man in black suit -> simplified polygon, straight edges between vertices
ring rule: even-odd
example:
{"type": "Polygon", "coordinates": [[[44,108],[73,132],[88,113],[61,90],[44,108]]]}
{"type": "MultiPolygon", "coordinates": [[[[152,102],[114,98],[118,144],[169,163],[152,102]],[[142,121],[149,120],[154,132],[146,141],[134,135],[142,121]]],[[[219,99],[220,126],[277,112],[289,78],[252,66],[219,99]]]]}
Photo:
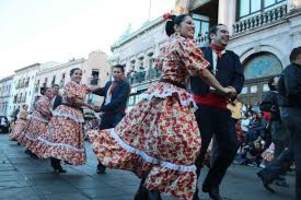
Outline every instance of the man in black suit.
{"type": "MultiPolygon", "coordinates": [[[[53,84],[52,86],[52,90],[54,94],[54,96],[51,101],[52,109],[53,112],[58,106],[62,104],[62,96],[59,95],[59,88],[60,88],[58,84],[53,84]]],[[[50,158],[51,164],[52,166],[56,166],[60,165],[60,160],[52,157],[50,158]]],[[[65,171],[64,169],[63,171],[65,171]]]]}
{"type": "MultiPolygon", "coordinates": [[[[130,92],[130,85],[126,80],[124,74],[124,65],[114,65],[113,68],[113,81],[108,81],[103,88],[98,88],[93,91],[93,93],[104,97],[104,101],[98,111],[102,112],[101,123],[99,128],[100,130],[114,128],[121,120],[124,117],[130,92]]],[[[105,167],[99,161],[97,168],[97,173],[101,174],[105,172],[105,167]]]]}
{"type": "Polygon", "coordinates": [[[55,84],[51,87],[53,88],[54,96],[52,100],[52,109],[55,110],[58,106],[62,104],[62,98],[59,94],[59,85],[57,84],[55,84]]]}
{"type": "MultiPolygon", "coordinates": [[[[198,177],[203,164],[205,155],[209,144],[214,135],[215,141],[213,146],[214,154],[212,157],[212,164],[203,184],[203,191],[209,194],[210,197],[215,200],[221,200],[222,198],[219,193],[219,187],[225,174],[227,169],[232,162],[236,153],[238,145],[235,130],[235,120],[231,118],[231,112],[226,108],[229,99],[235,99],[236,95],[239,94],[243,86],[244,81],[243,68],[237,55],[232,51],[225,50],[229,40],[229,32],[226,26],[222,24],[218,24],[210,29],[210,37],[211,41],[209,47],[202,48],[206,59],[210,62],[209,68],[215,76],[222,86],[231,88],[233,91],[230,96],[223,96],[217,93],[214,89],[209,86],[197,76],[191,77],[191,89],[194,96],[194,99],[198,106],[198,109],[195,114],[199,127],[202,138],[202,145],[199,156],[196,161],[198,177]]],[[[198,189],[194,196],[194,200],[198,200],[198,189]]]]}

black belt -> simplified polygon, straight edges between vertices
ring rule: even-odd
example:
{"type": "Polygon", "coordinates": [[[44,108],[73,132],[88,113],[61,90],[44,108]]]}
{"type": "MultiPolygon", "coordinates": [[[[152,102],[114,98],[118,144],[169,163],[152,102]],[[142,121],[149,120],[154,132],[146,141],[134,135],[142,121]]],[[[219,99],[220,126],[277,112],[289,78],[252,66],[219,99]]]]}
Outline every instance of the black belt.
{"type": "Polygon", "coordinates": [[[168,83],[181,88],[184,89],[186,89],[186,86],[183,84],[172,80],[166,79],[160,79],[159,82],[161,82],[168,83]]]}

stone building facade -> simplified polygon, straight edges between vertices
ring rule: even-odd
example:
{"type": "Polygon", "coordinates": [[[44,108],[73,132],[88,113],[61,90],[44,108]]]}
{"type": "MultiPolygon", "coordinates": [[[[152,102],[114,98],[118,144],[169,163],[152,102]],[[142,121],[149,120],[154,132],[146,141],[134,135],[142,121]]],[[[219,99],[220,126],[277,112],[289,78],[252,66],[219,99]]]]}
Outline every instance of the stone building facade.
{"type": "MultiPolygon", "coordinates": [[[[110,67],[108,63],[108,59],[106,54],[103,52],[98,50],[90,53],[87,59],[83,58],[69,60],[68,62],[61,64],[57,64],[53,66],[41,67],[37,75],[35,85],[35,95],[39,95],[39,89],[43,87],[50,87],[55,84],[58,84],[62,88],[66,83],[70,81],[70,73],[71,69],[75,68],[79,68],[83,70],[82,83],[88,86],[103,86],[109,78],[110,74],[110,67]]],[[[99,99],[92,100],[97,97],[93,95],[89,96],[90,101],[102,101],[99,99]]]]}
{"type": "Polygon", "coordinates": [[[239,56],[244,68],[244,72],[246,79],[245,85],[241,94],[244,103],[255,105],[260,102],[264,92],[268,91],[267,81],[273,76],[279,74],[289,63],[289,56],[291,49],[297,46],[301,46],[301,1],[291,0],[229,0],[225,1],[221,0],[201,1],[195,0],[190,5],[190,10],[194,13],[200,13],[209,17],[210,24],[223,23],[229,27],[232,36],[228,48],[236,52],[239,56]]]}
{"type": "Polygon", "coordinates": [[[8,116],[8,111],[10,108],[8,107],[12,106],[9,104],[11,96],[12,83],[13,81],[13,76],[9,76],[9,77],[4,78],[0,80],[0,116],[8,116]]]}
{"type": "MultiPolygon", "coordinates": [[[[108,56],[102,51],[97,50],[90,53],[87,59],[83,58],[70,60],[66,63],[60,64],[56,62],[38,63],[16,70],[14,75],[0,80],[0,115],[10,116],[16,108],[26,103],[31,111],[35,99],[40,93],[40,89],[44,87],[50,87],[54,84],[58,84],[62,88],[70,79],[70,70],[73,68],[79,68],[83,70],[82,83],[90,87],[97,86],[103,86],[110,77],[111,68],[108,62],[108,56]]],[[[100,104],[103,99],[95,95],[90,95],[87,100],[93,103],[100,104]]]]}
{"type": "MultiPolygon", "coordinates": [[[[211,26],[220,23],[227,25],[230,30],[231,38],[228,48],[234,51],[238,54],[245,69],[245,73],[246,81],[241,96],[245,104],[257,105],[260,101],[264,92],[268,91],[267,81],[271,77],[280,73],[284,67],[289,64],[289,54],[293,47],[301,46],[301,1],[297,0],[189,0],[183,0],[182,6],[186,4],[187,8],[182,8],[179,10],[189,10],[193,16],[196,26],[196,31],[195,38],[200,47],[208,45],[208,31],[211,26]]],[[[152,58],[157,55],[160,48],[167,39],[164,32],[164,22],[161,16],[157,19],[147,23],[139,29],[116,42],[112,47],[113,55],[112,60],[118,63],[126,65],[129,72],[134,71],[130,74],[129,79],[132,84],[132,95],[130,99],[130,105],[134,104],[140,99],[139,94],[145,90],[149,83],[158,79],[159,74],[157,72],[155,77],[149,75],[152,68],[152,58]]]]}
{"type": "Polygon", "coordinates": [[[40,63],[36,63],[22,68],[15,71],[15,73],[13,77],[11,91],[11,97],[9,103],[9,107],[7,111],[7,115],[11,115],[16,108],[24,104],[26,104],[30,107],[28,108],[31,109],[31,105],[34,97],[34,88],[35,80],[41,64],[40,63]]]}

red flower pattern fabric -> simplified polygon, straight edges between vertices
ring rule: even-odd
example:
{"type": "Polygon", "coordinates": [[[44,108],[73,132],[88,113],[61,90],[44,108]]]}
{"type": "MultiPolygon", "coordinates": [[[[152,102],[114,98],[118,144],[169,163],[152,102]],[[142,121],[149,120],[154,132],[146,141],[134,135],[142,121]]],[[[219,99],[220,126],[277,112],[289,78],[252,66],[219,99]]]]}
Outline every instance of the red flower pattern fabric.
{"type": "Polygon", "coordinates": [[[64,104],[57,107],[49,123],[47,132],[44,136],[39,137],[34,149],[32,151],[37,155],[42,158],[46,158],[53,157],[67,162],[74,165],[83,165],[86,161],[86,155],[84,145],[83,124],[84,120],[82,111],[81,110],[81,105],[77,105],[78,100],[84,100],[87,92],[86,86],[78,84],[72,81],[64,86],[64,91],[63,100],[64,104]]]}
{"type": "Polygon", "coordinates": [[[26,110],[21,110],[18,116],[18,118],[14,124],[12,125],[12,129],[10,133],[9,134],[10,139],[12,140],[16,140],[16,139],[23,131],[27,125],[28,120],[27,118],[28,114],[26,110]]]}
{"type": "Polygon", "coordinates": [[[43,96],[39,98],[35,104],[35,107],[33,112],[30,116],[26,126],[21,134],[16,138],[19,143],[23,145],[29,150],[30,150],[35,147],[35,143],[38,137],[44,134],[47,130],[48,121],[51,117],[50,103],[50,99],[45,96],[43,96]]]}
{"type": "MultiPolygon", "coordinates": [[[[201,139],[194,113],[194,104],[191,96],[186,90],[165,82],[161,82],[151,85],[141,101],[132,109],[128,113],[114,129],[102,130],[91,130],[87,133],[90,139],[94,151],[97,157],[107,167],[129,170],[135,173],[140,177],[146,176],[145,187],[151,190],[158,190],[184,200],[191,200],[196,188],[196,168],[194,164],[201,146],[201,139]]],[[[208,62],[203,57],[202,53],[193,41],[174,34],[166,46],[162,50],[156,62],[156,67],[162,71],[162,78],[170,80],[181,84],[185,84],[187,79],[190,74],[197,74],[208,66],[208,62]]]]}

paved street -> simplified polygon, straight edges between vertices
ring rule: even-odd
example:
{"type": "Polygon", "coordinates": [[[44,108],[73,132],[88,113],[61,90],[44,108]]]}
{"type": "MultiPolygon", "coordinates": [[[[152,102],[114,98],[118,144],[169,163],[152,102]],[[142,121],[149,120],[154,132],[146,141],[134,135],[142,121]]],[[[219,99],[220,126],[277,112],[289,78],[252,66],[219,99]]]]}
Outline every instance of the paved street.
{"type": "MultiPolygon", "coordinates": [[[[0,135],[0,200],[67,200],[89,200],[93,199],[104,200],[132,200],[135,192],[138,186],[139,180],[131,173],[118,170],[108,170],[105,175],[97,175],[95,172],[96,160],[88,144],[87,146],[88,156],[88,163],[84,166],[77,167],[66,165],[63,167],[69,172],[61,175],[53,173],[48,161],[34,160],[24,153],[23,147],[16,145],[15,142],[8,141],[8,135],[0,135]]],[[[233,165],[228,173],[222,186],[222,194],[229,200],[284,200],[293,199],[293,190],[294,186],[293,177],[290,173],[289,178],[290,188],[277,188],[277,194],[270,194],[263,189],[261,184],[255,175],[257,168],[233,165]]],[[[207,196],[203,193],[199,196],[204,200],[208,200],[207,196]]],[[[169,197],[163,196],[163,200],[173,200],[169,197]]]]}

